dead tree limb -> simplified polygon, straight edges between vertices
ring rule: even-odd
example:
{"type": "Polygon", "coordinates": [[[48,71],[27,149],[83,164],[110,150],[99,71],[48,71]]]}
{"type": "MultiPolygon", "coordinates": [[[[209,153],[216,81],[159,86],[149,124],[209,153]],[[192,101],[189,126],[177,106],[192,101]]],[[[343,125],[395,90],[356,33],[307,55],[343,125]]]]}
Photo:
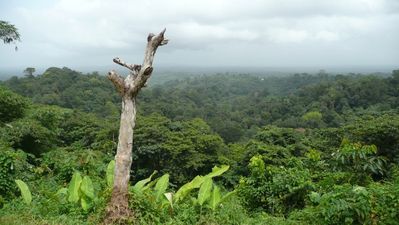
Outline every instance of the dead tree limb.
{"type": "Polygon", "coordinates": [[[110,224],[120,222],[129,218],[133,215],[128,206],[128,187],[130,176],[130,170],[132,162],[133,128],[134,130],[136,115],[136,97],[139,92],[145,85],[152,73],[153,69],[152,65],[157,48],[168,43],[168,41],[164,36],[166,29],[165,29],[157,35],[150,33],[147,38],[147,44],[142,65],[132,64],[127,63],[118,58],[114,58],[113,61],[118,64],[129,69],[131,73],[125,78],[123,78],[114,71],[109,72],[108,77],[112,82],[121,96],[122,98],[122,107],[117,152],[115,158],[114,185],[110,202],[108,204],[106,211],[106,217],[103,223],[110,224]]]}

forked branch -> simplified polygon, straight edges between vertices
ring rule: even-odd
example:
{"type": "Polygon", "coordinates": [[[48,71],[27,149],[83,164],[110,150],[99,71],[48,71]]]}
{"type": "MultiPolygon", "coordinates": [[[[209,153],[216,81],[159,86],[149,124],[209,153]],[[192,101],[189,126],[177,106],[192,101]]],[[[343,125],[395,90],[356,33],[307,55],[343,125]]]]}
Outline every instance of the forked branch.
{"type": "Polygon", "coordinates": [[[169,42],[164,36],[166,28],[157,35],[150,33],[147,38],[147,44],[145,52],[144,60],[142,64],[143,65],[131,64],[126,63],[118,58],[114,58],[113,61],[118,64],[127,68],[132,71],[131,75],[124,79],[120,76],[114,71],[109,72],[108,78],[112,81],[118,90],[121,95],[128,93],[133,97],[135,97],[141,88],[144,87],[149,77],[151,76],[153,69],[152,65],[156,51],[159,46],[165,45],[169,42]]]}

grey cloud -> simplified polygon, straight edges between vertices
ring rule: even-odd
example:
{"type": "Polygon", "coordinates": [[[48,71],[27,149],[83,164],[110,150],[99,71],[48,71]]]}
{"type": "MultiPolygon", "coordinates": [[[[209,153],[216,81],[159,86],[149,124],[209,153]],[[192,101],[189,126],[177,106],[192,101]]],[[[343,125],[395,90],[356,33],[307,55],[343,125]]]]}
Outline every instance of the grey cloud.
{"type": "Polygon", "coordinates": [[[302,65],[306,66],[340,64],[371,65],[369,64],[383,65],[396,64],[399,57],[398,48],[399,31],[396,27],[399,22],[399,0],[337,0],[331,1],[309,0],[283,0],[279,1],[265,0],[195,0],[191,1],[181,0],[157,0],[139,1],[117,0],[112,1],[98,0],[85,1],[77,0],[50,1],[42,7],[34,7],[27,5],[21,5],[13,9],[9,20],[18,25],[22,35],[19,53],[10,53],[7,47],[0,46],[0,56],[3,60],[0,65],[16,66],[42,64],[93,65],[108,63],[112,57],[118,55],[140,61],[148,32],[157,32],[166,27],[168,36],[171,40],[170,44],[158,52],[161,63],[179,65],[225,65],[248,64],[262,66],[302,65]]]}

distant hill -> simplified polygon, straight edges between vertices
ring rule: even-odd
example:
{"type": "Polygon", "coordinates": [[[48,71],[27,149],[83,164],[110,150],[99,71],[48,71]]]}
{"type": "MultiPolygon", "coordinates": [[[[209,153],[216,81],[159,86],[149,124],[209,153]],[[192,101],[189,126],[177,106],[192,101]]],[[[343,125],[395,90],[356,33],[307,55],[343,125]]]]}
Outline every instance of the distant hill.
{"type": "MultiPolygon", "coordinates": [[[[139,113],[146,115],[153,113],[158,113],[173,120],[184,120],[196,118],[202,118],[228,142],[251,136],[261,126],[272,124],[284,127],[337,127],[348,121],[365,114],[379,114],[392,110],[396,110],[399,104],[398,97],[398,90],[395,85],[399,77],[396,70],[392,77],[373,75],[350,74],[346,75],[331,75],[324,72],[314,75],[304,73],[287,76],[271,76],[255,74],[236,74],[222,73],[210,75],[200,75],[171,73],[151,77],[163,82],[153,82],[139,94],[139,113]]],[[[21,77],[13,77],[1,83],[12,90],[24,96],[29,97],[36,103],[55,105],[94,113],[101,117],[118,116],[120,107],[120,99],[111,82],[105,77],[96,72],[84,74],[65,67],[61,68],[51,67],[42,74],[33,78],[21,77]]]]}

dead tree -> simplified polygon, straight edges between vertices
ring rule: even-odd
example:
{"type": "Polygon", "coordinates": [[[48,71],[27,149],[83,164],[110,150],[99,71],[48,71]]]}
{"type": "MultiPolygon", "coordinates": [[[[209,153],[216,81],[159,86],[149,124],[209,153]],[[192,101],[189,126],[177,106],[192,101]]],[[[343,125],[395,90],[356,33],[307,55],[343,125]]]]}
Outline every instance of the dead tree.
{"type": "Polygon", "coordinates": [[[109,72],[108,77],[113,83],[122,98],[122,109],[120,121],[120,125],[117,152],[115,158],[114,183],[111,199],[107,206],[106,213],[105,223],[111,223],[129,218],[132,214],[128,207],[128,187],[130,176],[130,171],[132,160],[133,130],[135,126],[136,112],[136,97],[141,88],[145,86],[148,79],[151,75],[153,70],[152,63],[153,65],[154,56],[158,47],[167,44],[168,40],[164,38],[165,29],[157,35],[150,33],[147,38],[147,44],[145,52],[144,61],[142,65],[132,64],[128,64],[118,58],[113,59],[114,62],[129,69],[131,73],[125,78],[121,77],[114,71],[109,72]]]}

